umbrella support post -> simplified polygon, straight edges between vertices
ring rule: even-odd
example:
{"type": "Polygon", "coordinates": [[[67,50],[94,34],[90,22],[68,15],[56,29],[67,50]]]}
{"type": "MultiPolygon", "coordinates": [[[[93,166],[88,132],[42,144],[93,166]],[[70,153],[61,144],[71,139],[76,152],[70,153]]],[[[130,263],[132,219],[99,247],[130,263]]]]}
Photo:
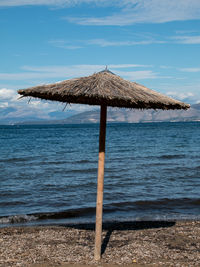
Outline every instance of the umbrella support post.
{"type": "Polygon", "coordinates": [[[104,177],[104,172],[105,152],[105,147],[106,127],[107,106],[102,105],[101,108],[100,123],[99,144],[99,154],[98,169],[97,190],[96,212],[96,219],[95,240],[95,244],[94,259],[98,262],[101,258],[101,254],[102,224],[103,203],[103,197],[104,177]]]}

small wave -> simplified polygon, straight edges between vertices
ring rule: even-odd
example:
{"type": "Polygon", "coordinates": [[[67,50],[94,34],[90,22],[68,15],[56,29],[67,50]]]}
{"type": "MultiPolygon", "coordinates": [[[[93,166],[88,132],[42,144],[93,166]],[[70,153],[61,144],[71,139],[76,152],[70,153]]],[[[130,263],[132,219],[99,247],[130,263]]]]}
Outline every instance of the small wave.
{"type": "Polygon", "coordinates": [[[96,165],[96,161],[92,160],[78,160],[74,161],[74,164],[88,164],[95,163],[96,165]]]}
{"type": "Polygon", "coordinates": [[[137,201],[136,204],[140,206],[148,206],[148,207],[152,206],[156,207],[157,206],[164,206],[168,205],[173,207],[174,206],[184,206],[185,208],[189,205],[190,206],[199,206],[200,204],[200,199],[191,199],[187,198],[177,199],[172,199],[164,198],[166,199],[161,199],[153,201],[137,201]]]}
{"type": "Polygon", "coordinates": [[[34,221],[38,219],[38,217],[34,215],[12,215],[14,216],[0,217],[0,224],[9,224],[22,223],[27,222],[34,221]]]}
{"type": "MultiPolygon", "coordinates": [[[[179,199],[172,199],[164,198],[166,199],[150,200],[146,201],[126,202],[118,202],[106,203],[103,208],[104,214],[110,214],[109,216],[117,212],[125,212],[130,215],[131,212],[140,211],[156,211],[159,216],[160,212],[172,212],[180,210],[185,210],[187,215],[187,211],[191,209],[191,208],[199,210],[200,203],[200,199],[191,199],[187,198],[179,199]]],[[[77,219],[94,216],[95,214],[96,207],[86,207],[84,208],[80,208],[63,211],[57,212],[50,212],[38,213],[22,215],[17,215],[0,217],[0,224],[7,224],[24,223],[34,221],[56,220],[65,219],[70,219],[72,218],[77,219]]]]}
{"type": "Polygon", "coordinates": [[[200,166],[197,166],[193,169],[197,170],[200,170],[200,166]]]}
{"type": "Polygon", "coordinates": [[[96,173],[97,172],[97,168],[90,168],[86,169],[76,169],[66,170],[66,172],[67,174],[72,173],[72,174],[77,173],[87,173],[85,174],[90,173],[96,173]]]}
{"type": "Polygon", "coordinates": [[[74,209],[66,211],[47,213],[42,213],[36,214],[39,220],[54,219],[59,219],[70,218],[86,216],[90,215],[95,213],[95,207],[88,207],[86,208],[74,209]]]}
{"type": "Polygon", "coordinates": [[[6,216],[0,217],[0,224],[7,224],[24,223],[34,221],[42,220],[63,219],[80,217],[89,216],[87,215],[94,214],[95,212],[95,207],[87,207],[89,208],[84,208],[71,210],[58,212],[53,212],[39,213],[20,215],[6,216]]]}
{"type": "Polygon", "coordinates": [[[143,214],[151,212],[159,214],[163,212],[170,213],[176,212],[180,213],[180,211],[183,215],[186,214],[192,210],[193,214],[199,215],[199,213],[200,199],[191,199],[187,198],[177,199],[170,199],[166,198],[164,199],[139,201],[131,202],[116,202],[104,205],[104,209],[103,210],[105,214],[107,213],[124,212],[127,214],[137,213],[141,213],[142,212],[143,214]]]}
{"type": "MultiPolygon", "coordinates": [[[[5,207],[14,206],[23,205],[26,203],[22,201],[8,201],[10,202],[6,201],[2,201],[4,202],[0,202],[0,207],[5,207]]],[[[10,195],[5,193],[3,196],[8,197],[6,196],[10,195]]]]}
{"type": "Polygon", "coordinates": [[[176,154],[172,155],[163,155],[158,158],[160,159],[178,159],[185,158],[185,155],[183,154],[176,154]]]}
{"type": "Polygon", "coordinates": [[[1,158],[0,163],[13,163],[22,162],[29,161],[35,159],[35,157],[31,157],[33,156],[29,157],[25,157],[19,158],[14,157],[14,158],[2,159],[1,158]]]}

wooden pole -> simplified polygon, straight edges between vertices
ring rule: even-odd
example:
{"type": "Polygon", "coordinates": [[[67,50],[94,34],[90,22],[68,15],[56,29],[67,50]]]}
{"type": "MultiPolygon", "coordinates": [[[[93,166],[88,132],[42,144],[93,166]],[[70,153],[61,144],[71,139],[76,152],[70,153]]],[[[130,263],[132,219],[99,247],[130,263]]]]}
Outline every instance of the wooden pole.
{"type": "Polygon", "coordinates": [[[97,190],[96,212],[96,219],[95,240],[95,246],[94,257],[96,261],[100,260],[101,256],[101,243],[102,227],[102,223],[103,203],[103,196],[104,176],[104,172],[105,152],[105,147],[106,127],[107,106],[102,105],[101,108],[100,122],[99,143],[99,152],[98,169],[97,190]]]}

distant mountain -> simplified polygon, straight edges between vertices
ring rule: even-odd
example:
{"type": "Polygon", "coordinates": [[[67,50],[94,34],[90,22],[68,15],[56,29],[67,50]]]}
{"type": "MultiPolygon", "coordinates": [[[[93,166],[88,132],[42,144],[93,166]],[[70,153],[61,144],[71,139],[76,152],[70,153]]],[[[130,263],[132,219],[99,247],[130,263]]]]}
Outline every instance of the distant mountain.
{"type": "Polygon", "coordinates": [[[59,111],[49,112],[48,114],[51,118],[52,120],[56,120],[60,119],[58,120],[66,119],[66,116],[68,117],[73,115],[78,112],[76,112],[73,110],[67,110],[67,115],[66,114],[66,112],[61,111],[63,110],[59,111]]]}
{"type": "Polygon", "coordinates": [[[25,123],[28,124],[32,124],[33,121],[38,122],[35,124],[42,124],[44,123],[45,125],[46,120],[42,119],[41,119],[37,117],[27,116],[29,117],[23,118],[14,118],[16,117],[10,118],[4,118],[6,119],[1,118],[0,121],[0,125],[10,125],[21,124],[25,123]]]}
{"type": "Polygon", "coordinates": [[[195,104],[191,106],[192,108],[200,110],[200,103],[196,104],[195,104]]]}
{"type": "Polygon", "coordinates": [[[48,123],[48,119],[52,124],[54,120],[62,120],[77,113],[77,111],[73,110],[68,110],[67,112],[59,111],[50,112],[44,115],[39,112],[34,112],[34,110],[29,110],[25,109],[12,107],[0,107],[0,125],[24,124],[43,124],[48,123]]]}
{"type": "MultiPolygon", "coordinates": [[[[108,112],[107,121],[111,123],[120,122],[136,123],[143,122],[167,122],[172,121],[170,122],[187,121],[200,121],[200,104],[192,106],[189,110],[166,110],[168,111],[160,110],[141,110],[133,109],[133,110],[122,108],[121,109],[117,108],[108,108],[108,112]]],[[[100,115],[99,108],[92,111],[88,111],[74,115],[63,120],[55,120],[43,121],[39,122],[37,121],[31,123],[33,124],[61,124],[69,124],[92,123],[98,123],[100,115]]],[[[30,122],[26,122],[25,124],[30,124],[30,122]]]]}
{"type": "Polygon", "coordinates": [[[9,107],[5,108],[0,108],[0,117],[5,116],[6,116],[10,113],[18,111],[15,109],[17,108],[12,107],[9,107]]]}
{"type": "MultiPolygon", "coordinates": [[[[169,121],[173,122],[184,121],[200,121],[200,104],[192,106],[189,110],[166,110],[168,111],[160,110],[139,110],[135,109],[131,110],[129,109],[109,108],[108,111],[107,121],[111,123],[112,122],[126,122],[130,123],[147,122],[165,122],[169,121]]],[[[97,110],[89,111],[77,114],[63,120],[59,120],[52,122],[58,124],[64,124],[95,123],[99,123],[99,109],[97,110]]]]}
{"type": "MultiPolygon", "coordinates": [[[[119,108],[108,108],[108,113],[107,120],[109,123],[122,122],[134,123],[143,122],[164,122],[193,121],[200,121],[200,104],[196,104],[191,106],[190,110],[170,110],[166,111],[162,110],[143,110],[119,108]]],[[[99,107],[93,110],[80,113],[66,118],[66,113],[60,111],[49,113],[50,120],[42,119],[36,116],[28,116],[24,115],[24,117],[12,117],[12,114],[16,112],[13,108],[0,109],[0,124],[69,124],[92,123],[98,123],[100,114],[99,107]],[[65,119],[62,118],[65,117],[65,119]]],[[[75,110],[70,113],[74,114],[75,110]]]]}

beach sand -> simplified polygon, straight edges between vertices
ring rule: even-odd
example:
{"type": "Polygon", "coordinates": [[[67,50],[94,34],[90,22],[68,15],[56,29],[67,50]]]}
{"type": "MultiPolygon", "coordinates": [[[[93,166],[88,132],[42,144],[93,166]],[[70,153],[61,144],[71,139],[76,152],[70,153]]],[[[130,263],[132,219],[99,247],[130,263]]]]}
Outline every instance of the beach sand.
{"type": "Polygon", "coordinates": [[[170,222],[133,222],[107,223],[103,225],[102,252],[102,259],[100,263],[93,261],[94,241],[94,224],[83,224],[59,226],[9,227],[0,229],[0,266],[4,267],[13,266],[32,266],[37,267],[60,266],[77,266],[81,267],[86,265],[93,266],[115,266],[115,265],[140,267],[145,266],[200,266],[200,221],[174,221],[170,222]]]}

